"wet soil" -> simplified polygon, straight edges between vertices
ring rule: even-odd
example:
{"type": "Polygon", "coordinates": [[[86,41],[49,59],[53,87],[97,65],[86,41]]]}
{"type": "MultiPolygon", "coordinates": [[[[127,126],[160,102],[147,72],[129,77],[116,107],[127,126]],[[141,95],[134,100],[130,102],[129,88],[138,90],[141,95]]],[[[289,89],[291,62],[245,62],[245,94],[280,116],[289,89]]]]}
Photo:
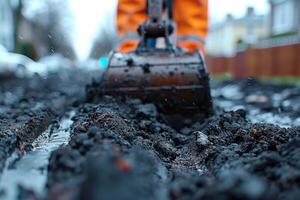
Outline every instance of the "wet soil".
{"type": "MultiPolygon", "coordinates": [[[[0,176],[0,199],[9,199],[5,195],[5,191],[1,186],[7,183],[3,183],[2,173],[4,169],[13,169],[26,154],[34,149],[33,145],[39,137],[51,127],[49,131],[49,137],[58,126],[59,120],[78,102],[84,98],[84,88],[86,83],[85,79],[91,76],[87,73],[82,77],[83,72],[76,70],[72,70],[68,71],[62,70],[60,74],[54,73],[49,74],[46,78],[36,75],[30,78],[17,78],[12,74],[1,76],[0,83],[0,176]],[[9,163],[6,162],[8,158],[13,155],[13,157],[9,163]],[[72,81],[75,77],[76,82],[72,81]]],[[[33,158],[30,162],[35,162],[33,158]]]]}
{"type": "MultiPolygon", "coordinates": [[[[60,120],[66,112],[75,111],[70,128],[70,137],[65,143],[52,152],[46,167],[46,184],[42,193],[36,191],[28,185],[22,184],[17,187],[19,199],[170,199],[174,200],[193,199],[297,199],[300,194],[300,121],[299,117],[300,107],[300,91],[298,86],[272,83],[262,83],[255,80],[212,81],[212,92],[215,108],[215,115],[205,120],[199,119],[191,126],[176,130],[164,121],[162,116],[153,104],[143,104],[140,100],[134,99],[120,100],[109,97],[98,98],[92,102],[84,101],[84,87],[90,80],[90,75],[81,72],[71,71],[65,76],[54,74],[46,79],[35,77],[28,79],[11,78],[2,82],[0,105],[1,112],[0,133],[0,146],[1,150],[0,165],[2,171],[7,163],[7,158],[14,152],[18,152],[18,159],[13,163],[18,163],[27,154],[34,150],[33,144],[39,141],[38,137],[51,127],[60,127],[60,120]]],[[[1,190],[0,198],[5,199],[5,190],[1,190]]]]}

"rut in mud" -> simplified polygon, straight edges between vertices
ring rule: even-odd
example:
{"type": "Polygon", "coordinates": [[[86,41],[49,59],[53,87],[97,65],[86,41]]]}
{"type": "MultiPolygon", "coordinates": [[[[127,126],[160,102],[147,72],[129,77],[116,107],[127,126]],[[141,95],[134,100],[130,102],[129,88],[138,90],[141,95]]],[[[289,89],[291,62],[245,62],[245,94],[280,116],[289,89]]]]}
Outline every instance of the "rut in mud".
{"type": "Polygon", "coordinates": [[[60,126],[60,120],[68,112],[73,109],[72,106],[75,105],[84,98],[84,93],[85,79],[91,76],[86,72],[71,70],[61,70],[61,74],[53,73],[49,74],[46,78],[36,75],[30,78],[18,78],[12,75],[1,77],[0,86],[0,178],[0,199],[14,199],[18,191],[18,180],[27,178],[30,180],[25,180],[20,182],[27,182],[31,180],[37,179],[35,184],[39,187],[44,187],[39,184],[40,179],[36,176],[32,177],[25,173],[29,171],[35,174],[43,174],[47,166],[47,162],[39,162],[40,158],[48,160],[45,156],[54,145],[49,143],[52,138],[56,141],[63,137],[60,132],[58,136],[54,136],[60,126]],[[41,158],[36,155],[36,150],[40,152],[41,158]],[[10,187],[8,192],[4,187],[10,187]],[[72,78],[76,79],[75,84],[72,78]],[[15,173],[19,177],[14,177],[15,173]]]}
{"type": "MultiPolygon", "coordinates": [[[[38,192],[26,185],[21,185],[17,191],[19,199],[211,199],[296,199],[300,192],[300,131],[299,124],[300,92],[297,86],[260,83],[254,80],[248,80],[221,82],[212,82],[212,91],[217,114],[206,120],[199,120],[191,126],[178,131],[166,124],[154,105],[146,104],[134,99],[122,101],[108,97],[99,98],[91,103],[85,103],[83,90],[79,93],[68,91],[74,87],[82,88],[86,82],[78,80],[76,85],[67,79],[54,82],[59,86],[52,87],[50,80],[42,80],[45,85],[51,88],[45,91],[30,88],[29,93],[38,90],[30,99],[26,91],[15,97],[16,106],[4,104],[1,100],[1,109],[6,109],[7,118],[1,117],[1,147],[5,150],[0,161],[4,164],[6,159],[13,151],[30,152],[33,140],[50,126],[56,125],[63,114],[69,110],[75,110],[70,132],[70,141],[56,150],[52,152],[45,170],[47,171],[46,185],[42,193],[38,192]],[[272,122],[272,124],[255,123],[259,121],[272,122]],[[13,114],[24,117],[18,121],[13,114]],[[26,99],[25,107],[18,106],[26,99]],[[35,104],[40,105],[38,110],[33,110],[35,104]],[[62,90],[59,94],[53,91],[62,90]],[[14,124],[20,124],[15,129],[14,124]],[[60,105],[60,109],[55,109],[60,105]]],[[[2,92],[17,88],[24,90],[22,86],[16,87],[9,85],[2,92]]],[[[87,75],[81,74],[80,80],[88,80],[87,75]]],[[[1,191],[4,199],[6,191],[1,191]]],[[[35,81],[27,80],[28,85],[35,81]]]]}

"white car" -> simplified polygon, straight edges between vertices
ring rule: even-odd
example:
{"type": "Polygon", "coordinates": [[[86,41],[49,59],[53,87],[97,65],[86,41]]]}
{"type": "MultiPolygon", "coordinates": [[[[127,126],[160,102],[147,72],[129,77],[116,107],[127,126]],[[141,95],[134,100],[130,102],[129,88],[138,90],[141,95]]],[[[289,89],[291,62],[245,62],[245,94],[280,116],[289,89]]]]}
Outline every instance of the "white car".
{"type": "Polygon", "coordinates": [[[16,76],[23,77],[27,77],[37,73],[41,75],[46,75],[46,66],[40,63],[36,62],[29,58],[23,55],[15,53],[11,53],[7,51],[4,47],[0,45],[0,74],[15,74],[16,76]]]}

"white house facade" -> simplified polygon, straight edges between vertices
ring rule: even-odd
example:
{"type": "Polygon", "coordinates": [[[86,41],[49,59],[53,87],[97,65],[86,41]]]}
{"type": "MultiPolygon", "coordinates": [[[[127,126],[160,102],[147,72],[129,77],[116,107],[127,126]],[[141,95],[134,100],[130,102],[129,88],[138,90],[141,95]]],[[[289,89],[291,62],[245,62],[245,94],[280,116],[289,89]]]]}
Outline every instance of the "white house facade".
{"type": "Polygon", "coordinates": [[[236,19],[229,15],[228,15],[226,20],[222,23],[216,24],[211,26],[210,28],[206,45],[207,54],[214,56],[233,56],[237,51],[237,47],[239,43],[250,44],[254,44],[260,39],[268,36],[268,20],[267,16],[259,15],[256,14],[253,8],[248,8],[247,14],[244,17],[236,19]]]}
{"type": "Polygon", "coordinates": [[[298,0],[270,0],[271,10],[271,31],[272,35],[277,35],[291,33],[299,33],[300,29],[300,1],[298,0]]]}

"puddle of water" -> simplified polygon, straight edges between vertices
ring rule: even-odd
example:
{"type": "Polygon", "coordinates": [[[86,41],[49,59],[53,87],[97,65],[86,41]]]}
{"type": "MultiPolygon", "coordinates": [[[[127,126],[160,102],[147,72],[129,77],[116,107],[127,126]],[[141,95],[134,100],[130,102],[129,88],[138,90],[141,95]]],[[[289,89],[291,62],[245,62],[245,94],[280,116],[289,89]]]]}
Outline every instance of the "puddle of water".
{"type": "Polygon", "coordinates": [[[206,166],[202,164],[197,164],[199,165],[196,165],[197,172],[198,172],[200,176],[206,173],[208,170],[206,166]]]}
{"type": "Polygon", "coordinates": [[[298,118],[294,120],[293,126],[300,126],[300,117],[298,117],[298,118]]]}
{"type": "Polygon", "coordinates": [[[240,86],[236,85],[228,85],[218,89],[212,89],[211,92],[213,97],[223,96],[224,98],[234,100],[241,100],[244,96],[240,88],[240,86]]]}
{"type": "Polygon", "coordinates": [[[220,106],[224,111],[232,111],[240,109],[246,109],[244,105],[240,105],[237,103],[232,101],[224,100],[216,100],[214,101],[216,105],[220,106]]]}
{"type": "MultiPolygon", "coordinates": [[[[250,111],[249,118],[250,119],[252,123],[270,123],[275,124],[283,128],[289,128],[294,125],[294,123],[291,117],[272,113],[272,112],[261,113],[258,109],[254,109],[250,111]]],[[[296,120],[295,121],[296,123],[296,120]]]]}
{"type": "Polygon", "coordinates": [[[33,144],[33,150],[26,153],[20,160],[15,163],[14,168],[9,168],[10,163],[14,162],[18,157],[17,153],[13,153],[13,154],[6,162],[6,166],[2,174],[0,181],[0,189],[4,191],[4,197],[1,196],[0,199],[12,200],[17,199],[18,189],[19,184],[26,186],[26,187],[35,191],[39,194],[42,195],[45,185],[47,177],[47,168],[48,162],[51,152],[55,150],[62,145],[68,143],[69,138],[70,134],[70,127],[73,122],[71,119],[76,113],[72,110],[67,118],[63,118],[60,123],[60,127],[56,130],[50,135],[50,127],[39,137],[36,140],[33,144]]]}
{"type": "MultiPolygon", "coordinates": [[[[225,111],[230,111],[240,109],[246,109],[249,113],[246,117],[253,123],[268,123],[275,124],[283,128],[289,128],[295,126],[300,126],[300,118],[295,119],[288,115],[282,113],[272,112],[267,112],[263,111],[259,108],[250,105],[243,102],[241,104],[241,99],[243,98],[243,94],[238,85],[229,85],[219,89],[212,90],[212,95],[216,98],[213,102],[225,111]],[[218,98],[220,96],[223,98],[218,98]]],[[[274,107],[279,107],[280,103],[287,107],[291,105],[291,102],[288,100],[282,102],[283,96],[282,94],[274,94],[272,97],[272,102],[274,107]]]]}

